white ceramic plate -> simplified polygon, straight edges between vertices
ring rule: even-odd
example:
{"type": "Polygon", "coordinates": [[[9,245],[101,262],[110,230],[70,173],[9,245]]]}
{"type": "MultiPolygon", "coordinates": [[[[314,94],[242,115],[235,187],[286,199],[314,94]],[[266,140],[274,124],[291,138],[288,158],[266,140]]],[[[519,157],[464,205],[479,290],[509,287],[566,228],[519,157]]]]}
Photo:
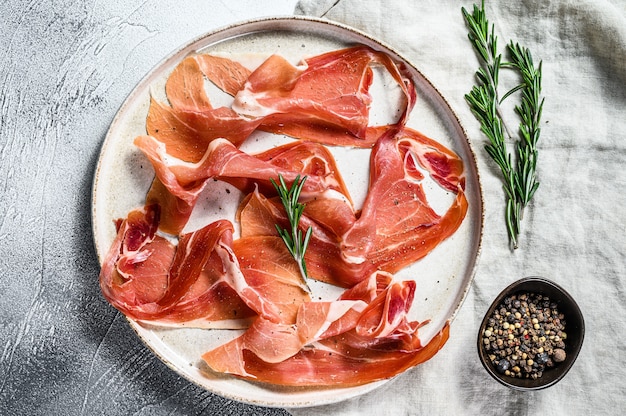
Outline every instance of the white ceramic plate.
{"type": "MultiPolygon", "coordinates": [[[[102,147],[94,181],[92,207],[94,239],[98,255],[101,262],[116,234],[112,220],[125,217],[131,209],[142,205],[154,174],[149,162],[132,144],[134,137],[144,133],[150,93],[163,98],[163,83],[172,70],[187,54],[194,52],[226,53],[234,57],[252,53],[266,55],[278,52],[295,62],[304,57],[360,43],[385,52],[397,60],[407,62],[418,92],[418,102],[411,114],[409,125],[457,152],[465,163],[469,210],[460,228],[424,259],[398,273],[398,278],[415,278],[418,282],[418,289],[410,317],[422,321],[430,319],[430,324],[420,329],[420,339],[426,343],[454,318],[469,289],[480,248],[483,220],[481,191],[475,159],[463,129],[447,102],[421,73],[391,48],[354,29],[324,20],[300,17],[285,17],[250,21],[221,29],[194,40],[166,58],[142,80],[125,101],[111,125],[102,147]]],[[[233,377],[211,374],[200,358],[202,353],[239,335],[239,330],[160,329],[141,326],[131,321],[132,326],[142,340],[157,356],[178,373],[207,390],[228,398],[257,405],[277,407],[299,407],[326,404],[344,400],[370,391],[385,382],[377,382],[357,387],[335,388],[287,388],[248,382],[233,377]]],[[[357,205],[366,194],[369,150],[333,149],[341,171],[357,205]]],[[[239,197],[236,191],[228,193],[219,188],[210,188],[202,200],[207,202],[194,213],[192,224],[204,223],[235,210],[239,197]]],[[[434,185],[426,188],[429,200],[434,209],[442,214],[451,201],[450,196],[434,185]]],[[[376,107],[376,90],[373,117],[385,117],[385,105],[376,107]]],[[[333,289],[315,284],[313,291],[325,291],[323,296],[334,296],[333,289]]],[[[278,142],[285,138],[274,137],[278,142]]]]}

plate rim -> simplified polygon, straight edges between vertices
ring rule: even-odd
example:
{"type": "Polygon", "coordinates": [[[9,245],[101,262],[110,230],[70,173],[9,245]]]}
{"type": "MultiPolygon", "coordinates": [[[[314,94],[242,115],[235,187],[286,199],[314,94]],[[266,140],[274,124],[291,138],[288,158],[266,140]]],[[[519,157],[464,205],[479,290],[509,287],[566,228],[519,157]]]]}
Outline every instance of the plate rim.
{"type": "MultiPolygon", "coordinates": [[[[334,20],[304,15],[277,15],[242,20],[225,25],[198,35],[176,47],[159,60],[132,88],[116,112],[108,127],[99,149],[92,179],[91,194],[91,220],[92,242],[100,266],[106,253],[100,251],[97,240],[98,234],[96,216],[96,193],[102,161],[115,126],[120,123],[126,111],[132,104],[141,90],[150,86],[150,82],[159,70],[178,55],[183,56],[193,50],[203,49],[233,38],[228,32],[248,26],[264,26],[263,29],[243,33],[234,36],[249,35],[256,32],[265,32],[273,30],[294,31],[288,25],[295,21],[327,26],[332,30],[341,30],[368,40],[373,45],[379,46],[394,54],[394,58],[408,64],[434,92],[452,118],[459,135],[463,138],[469,160],[465,163],[472,167],[472,172],[476,179],[477,211],[473,231],[477,232],[472,239],[473,252],[470,265],[467,270],[467,284],[459,293],[458,300],[447,321],[449,325],[454,321],[464,303],[473,284],[482,249],[485,216],[484,205],[484,195],[475,151],[460,119],[448,100],[430,80],[414,64],[395,48],[387,43],[359,29],[334,20]],[[221,33],[225,37],[199,48],[193,46],[211,37],[219,37],[221,33]]],[[[217,391],[199,383],[181,370],[169,359],[153,348],[140,330],[141,325],[125,316],[124,317],[141,341],[150,351],[179,376],[204,390],[228,399],[252,405],[277,408],[298,408],[332,404],[369,393],[406,372],[401,373],[391,378],[361,385],[357,394],[345,394],[331,399],[311,401],[303,400],[268,401],[254,400],[223,391],[217,391]]]]}

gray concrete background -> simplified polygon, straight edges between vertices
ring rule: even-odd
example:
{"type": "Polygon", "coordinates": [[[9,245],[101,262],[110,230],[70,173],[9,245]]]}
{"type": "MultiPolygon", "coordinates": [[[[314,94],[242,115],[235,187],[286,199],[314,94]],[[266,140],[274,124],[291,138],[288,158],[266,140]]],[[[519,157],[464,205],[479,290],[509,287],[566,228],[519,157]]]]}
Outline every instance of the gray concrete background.
{"type": "Polygon", "coordinates": [[[91,1],[27,1],[7,0],[0,7],[0,415],[160,415],[241,414],[286,415],[283,409],[264,409],[233,402],[211,394],[182,379],[156,358],[137,338],[124,319],[101,297],[97,279],[99,268],[92,242],[90,211],[91,184],[99,149],[116,111],[138,81],[163,58],[180,45],[205,32],[233,22],[268,15],[292,15],[295,1],[132,1],[117,2],[91,1]]]}

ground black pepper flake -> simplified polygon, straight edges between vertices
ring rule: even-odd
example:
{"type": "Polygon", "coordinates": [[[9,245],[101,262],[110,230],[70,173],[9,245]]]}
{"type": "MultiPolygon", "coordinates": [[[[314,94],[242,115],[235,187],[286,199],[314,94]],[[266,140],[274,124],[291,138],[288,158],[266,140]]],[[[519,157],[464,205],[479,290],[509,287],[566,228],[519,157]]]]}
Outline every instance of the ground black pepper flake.
{"type": "Polygon", "coordinates": [[[546,368],[550,368],[565,360],[565,341],[567,337],[565,330],[566,323],[563,314],[558,311],[558,305],[546,296],[532,293],[518,293],[504,299],[488,319],[487,325],[482,335],[482,344],[491,362],[499,373],[516,378],[527,378],[536,379],[541,377],[546,368]]]}

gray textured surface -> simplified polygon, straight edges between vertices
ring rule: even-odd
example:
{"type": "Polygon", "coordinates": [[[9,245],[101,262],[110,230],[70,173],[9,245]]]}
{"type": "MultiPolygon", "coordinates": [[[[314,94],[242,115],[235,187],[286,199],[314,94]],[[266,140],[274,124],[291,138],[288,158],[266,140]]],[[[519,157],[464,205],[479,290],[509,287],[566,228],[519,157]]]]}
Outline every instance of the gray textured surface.
{"type": "Polygon", "coordinates": [[[123,317],[101,298],[97,281],[99,267],[93,247],[90,220],[91,183],[100,145],[116,111],[137,82],[164,57],[180,45],[201,34],[228,23],[264,15],[292,14],[295,1],[251,1],[223,2],[181,1],[156,2],[138,1],[110,2],[88,1],[25,1],[7,0],[0,7],[0,294],[0,415],[106,414],[111,415],[287,414],[281,409],[262,409],[228,401],[204,391],[182,379],[155,358],[130,329],[123,317]]]}

